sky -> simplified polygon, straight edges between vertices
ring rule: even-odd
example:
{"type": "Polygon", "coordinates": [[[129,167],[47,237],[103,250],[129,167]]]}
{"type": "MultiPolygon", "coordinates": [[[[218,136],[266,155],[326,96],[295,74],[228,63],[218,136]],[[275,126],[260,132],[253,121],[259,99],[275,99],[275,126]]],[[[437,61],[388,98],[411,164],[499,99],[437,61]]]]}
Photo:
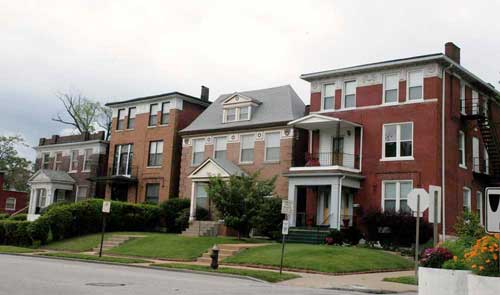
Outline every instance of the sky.
{"type": "MultiPolygon", "coordinates": [[[[425,54],[443,52],[444,42],[451,41],[461,47],[462,65],[486,81],[500,88],[500,26],[496,20],[500,9],[500,1],[467,1],[461,0],[439,1],[310,0],[194,1],[156,1],[96,0],[47,1],[0,0],[0,135],[21,134],[30,146],[36,145],[40,137],[72,133],[70,128],[50,120],[63,109],[55,94],[60,93],[81,94],[102,103],[175,91],[199,96],[201,84],[210,88],[210,99],[215,100],[220,94],[290,84],[305,102],[309,103],[309,83],[300,79],[300,74],[366,63],[425,54]]],[[[20,154],[34,161],[35,154],[31,148],[19,148],[20,154]]]]}

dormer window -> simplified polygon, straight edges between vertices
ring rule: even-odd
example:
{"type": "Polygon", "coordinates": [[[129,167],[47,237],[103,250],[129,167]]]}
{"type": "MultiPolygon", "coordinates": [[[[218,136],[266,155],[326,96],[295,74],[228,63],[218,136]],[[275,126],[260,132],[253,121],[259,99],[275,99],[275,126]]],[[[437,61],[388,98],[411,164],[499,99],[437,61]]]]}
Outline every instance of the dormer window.
{"type": "Polygon", "coordinates": [[[246,107],[243,107],[239,108],[239,120],[248,120],[249,118],[250,111],[249,113],[250,106],[246,107]]]}
{"type": "Polygon", "coordinates": [[[227,98],[222,102],[223,108],[223,123],[227,123],[241,121],[246,121],[251,120],[253,109],[252,107],[257,107],[262,103],[255,99],[242,94],[233,94],[227,98]]]}
{"type": "Polygon", "coordinates": [[[226,109],[226,116],[225,121],[227,122],[231,122],[236,121],[236,108],[229,108],[231,109],[226,109]]]}
{"type": "Polygon", "coordinates": [[[229,122],[241,121],[250,120],[251,108],[251,106],[242,106],[240,107],[227,108],[223,111],[225,112],[224,122],[228,123],[229,122]]]}

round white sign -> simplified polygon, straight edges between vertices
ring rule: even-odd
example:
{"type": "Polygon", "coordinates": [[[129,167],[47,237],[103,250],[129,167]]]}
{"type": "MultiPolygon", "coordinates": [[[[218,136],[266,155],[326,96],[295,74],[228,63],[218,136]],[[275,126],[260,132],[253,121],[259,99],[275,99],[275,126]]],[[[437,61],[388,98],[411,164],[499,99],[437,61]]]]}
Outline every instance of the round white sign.
{"type": "Polygon", "coordinates": [[[407,203],[411,210],[413,211],[417,211],[417,200],[419,195],[420,197],[420,209],[419,207],[420,212],[422,212],[429,208],[429,194],[424,190],[426,189],[418,188],[414,188],[408,195],[408,199],[407,203]]]}

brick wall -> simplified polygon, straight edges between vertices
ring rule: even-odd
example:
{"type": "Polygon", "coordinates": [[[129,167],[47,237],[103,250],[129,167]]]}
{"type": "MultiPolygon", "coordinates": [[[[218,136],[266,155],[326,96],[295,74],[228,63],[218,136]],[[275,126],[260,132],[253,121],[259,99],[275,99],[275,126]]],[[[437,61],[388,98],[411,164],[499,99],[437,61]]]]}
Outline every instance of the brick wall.
{"type": "Polygon", "coordinates": [[[28,195],[27,192],[9,191],[7,191],[3,189],[4,179],[4,173],[0,171],[0,213],[4,213],[11,214],[16,212],[22,209],[27,206],[28,199],[28,195]],[[15,198],[16,200],[16,205],[14,210],[6,210],[6,202],[8,198],[15,198]]]}

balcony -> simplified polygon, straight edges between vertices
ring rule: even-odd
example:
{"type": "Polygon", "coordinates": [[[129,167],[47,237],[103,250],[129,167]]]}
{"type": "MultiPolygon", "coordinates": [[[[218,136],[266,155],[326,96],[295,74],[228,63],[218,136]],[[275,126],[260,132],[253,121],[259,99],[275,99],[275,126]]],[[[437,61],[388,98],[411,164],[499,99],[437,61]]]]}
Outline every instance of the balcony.
{"type": "Polygon", "coordinates": [[[472,160],[473,166],[472,168],[474,173],[483,174],[489,174],[489,165],[488,161],[482,158],[476,157],[475,156],[472,160]]]}
{"type": "Polygon", "coordinates": [[[306,153],[305,157],[306,159],[305,167],[330,166],[337,166],[344,167],[352,169],[359,169],[359,156],[357,155],[347,153],[325,152],[319,153],[306,153]]]}

